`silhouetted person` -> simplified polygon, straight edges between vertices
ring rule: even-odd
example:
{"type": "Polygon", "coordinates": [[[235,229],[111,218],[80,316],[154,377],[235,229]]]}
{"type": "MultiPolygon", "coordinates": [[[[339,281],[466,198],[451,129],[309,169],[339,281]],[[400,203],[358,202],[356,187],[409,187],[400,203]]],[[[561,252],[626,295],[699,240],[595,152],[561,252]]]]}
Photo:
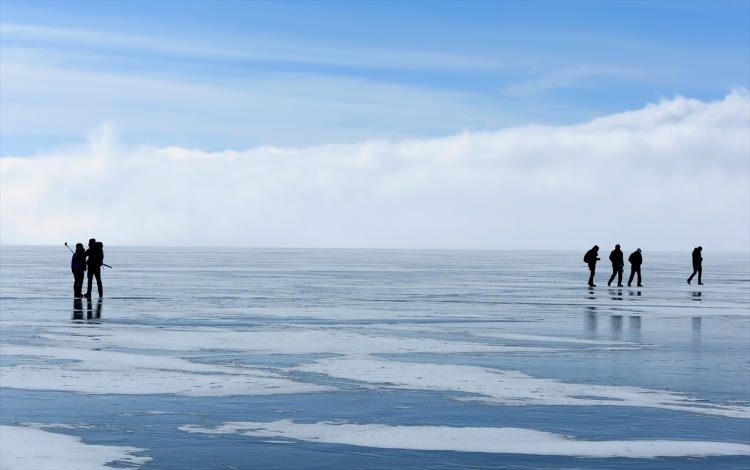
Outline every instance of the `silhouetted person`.
{"type": "Polygon", "coordinates": [[[86,253],[82,243],[76,243],[76,251],[73,253],[71,261],[71,270],[74,276],[74,297],[79,298],[82,296],[82,289],[84,280],[84,276],[86,268],[86,253]]]}
{"type": "Polygon", "coordinates": [[[617,276],[618,282],[618,287],[623,287],[622,283],[622,279],[624,266],[623,253],[620,248],[620,244],[616,244],[615,249],[610,252],[609,259],[612,264],[613,271],[611,276],[608,282],[609,287],[616,276],[617,276]]]}
{"type": "Polygon", "coordinates": [[[587,262],[590,272],[590,276],[587,284],[591,287],[595,287],[594,280],[595,270],[596,266],[596,262],[601,259],[598,257],[598,253],[599,247],[596,245],[586,252],[583,259],[586,264],[587,262]]]}
{"type": "Polygon", "coordinates": [[[690,284],[694,276],[698,273],[698,284],[703,286],[702,279],[702,247],[698,245],[692,252],[692,258],[693,272],[687,280],[687,283],[690,284]]]}
{"type": "Polygon", "coordinates": [[[634,277],[637,273],[637,286],[642,287],[641,271],[642,257],[641,250],[639,247],[636,251],[630,254],[628,260],[631,264],[631,271],[630,276],[628,282],[628,287],[630,287],[632,283],[634,277]]]}
{"type": "Polygon", "coordinates": [[[87,257],[88,279],[87,291],[84,297],[91,298],[92,281],[95,276],[96,279],[99,297],[103,296],[103,288],[101,280],[101,267],[103,263],[103,245],[93,238],[88,241],[89,248],[85,253],[87,257]]]}

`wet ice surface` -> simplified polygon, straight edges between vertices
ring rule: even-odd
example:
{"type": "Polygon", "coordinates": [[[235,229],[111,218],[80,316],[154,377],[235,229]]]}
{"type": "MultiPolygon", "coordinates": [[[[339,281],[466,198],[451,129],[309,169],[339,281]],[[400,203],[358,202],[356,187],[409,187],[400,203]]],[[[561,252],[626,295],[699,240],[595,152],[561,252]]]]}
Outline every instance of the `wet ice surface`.
{"type": "MultiPolygon", "coordinates": [[[[608,265],[600,263],[597,289],[586,288],[587,271],[579,253],[324,250],[106,249],[105,299],[74,303],[66,249],[3,247],[0,251],[0,420],[2,441],[49,436],[53,445],[90,458],[88,467],[193,468],[260,468],[269,467],[456,468],[748,468],[750,464],[750,262],[748,255],[705,254],[704,286],[687,286],[691,254],[644,254],[644,288],[606,288],[608,265]]],[[[39,459],[32,445],[15,450],[12,464],[39,459]]],[[[8,457],[2,456],[2,468],[13,468],[8,457]]]]}

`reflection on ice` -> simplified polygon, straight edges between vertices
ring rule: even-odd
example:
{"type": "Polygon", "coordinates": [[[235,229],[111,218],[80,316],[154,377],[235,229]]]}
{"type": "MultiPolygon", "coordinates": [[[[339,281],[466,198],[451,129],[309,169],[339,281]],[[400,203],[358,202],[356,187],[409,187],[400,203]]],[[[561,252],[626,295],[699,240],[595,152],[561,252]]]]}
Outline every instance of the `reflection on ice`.
{"type": "Polygon", "coordinates": [[[702,317],[692,317],[692,339],[691,343],[692,347],[694,353],[700,353],[701,348],[702,324],[702,317]]]}
{"type": "Polygon", "coordinates": [[[614,341],[620,341],[622,338],[622,333],[623,317],[620,315],[611,315],[610,319],[611,327],[611,339],[614,341]]]}
{"type": "Polygon", "coordinates": [[[623,301],[623,294],[622,289],[609,289],[611,301],[612,300],[617,301],[623,301]]]}
{"type": "MultiPolygon", "coordinates": [[[[103,302],[102,298],[97,299],[96,309],[93,308],[93,304],[91,298],[86,298],[86,313],[85,320],[97,320],[101,318],[103,302]]],[[[81,298],[74,298],[72,321],[77,322],[84,320],[84,312],[81,298]]],[[[90,323],[96,323],[95,321],[90,323]]]]}
{"type": "Polygon", "coordinates": [[[585,314],[585,327],[587,334],[588,338],[592,340],[597,337],[597,314],[595,306],[587,306],[585,314]]]}
{"type": "Polygon", "coordinates": [[[641,343],[641,316],[629,316],[629,328],[628,332],[630,341],[636,343],[641,343]]]}

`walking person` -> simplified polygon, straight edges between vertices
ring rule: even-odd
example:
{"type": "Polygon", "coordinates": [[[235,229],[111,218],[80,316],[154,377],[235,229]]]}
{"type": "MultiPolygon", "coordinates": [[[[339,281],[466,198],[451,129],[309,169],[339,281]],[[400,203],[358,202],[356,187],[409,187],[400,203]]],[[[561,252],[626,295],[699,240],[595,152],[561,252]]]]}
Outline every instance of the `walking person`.
{"type": "Polygon", "coordinates": [[[642,287],[641,271],[642,257],[641,250],[639,247],[636,251],[630,254],[628,260],[631,264],[631,271],[630,276],[628,282],[628,287],[631,287],[632,282],[635,275],[637,274],[637,287],[642,287]]]}
{"type": "Polygon", "coordinates": [[[698,277],[698,284],[703,286],[702,279],[702,247],[698,246],[693,250],[692,254],[692,258],[693,272],[687,280],[687,283],[690,284],[693,278],[697,273],[698,277]]]}
{"type": "Polygon", "coordinates": [[[616,276],[618,280],[617,287],[623,287],[622,282],[623,272],[624,266],[623,253],[620,248],[620,244],[616,244],[615,249],[610,252],[609,259],[612,264],[613,271],[611,276],[608,282],[609,287],[616,276]]]}
{"type": "Polygon", "coordinates": [[[71,270],[74,276],[74,298],[82,298],[82,289],[84,280],[84,276],[86,268],[86,253],[82,243],[77,243],[75,252],[73,253],[71,261],[71,270]]]}
{"type": "Polygon", "coordinates": [[[583,261],[588,264],[590,272],[590,276],[588,282],[589,287],[597,287],[594,283],[594,276],[595,274],[596,262],[601,259],[598,256],[598,252],[599,248],[598,245],[594,245],[595,246],[588,250],[584,256],[583,261]]]}
{"type": "Polygon", "coordinates": [[[103,288],[101,278],[101,267],[103,263],[103,244],[93,238],[90,239],[88,244],[89,248],[85,253],[87,258],[88,276],[87,292],[83,297],[91,298],[92,281],[95,276],[96,279],[99,297],[103,297],[103,288]]]}

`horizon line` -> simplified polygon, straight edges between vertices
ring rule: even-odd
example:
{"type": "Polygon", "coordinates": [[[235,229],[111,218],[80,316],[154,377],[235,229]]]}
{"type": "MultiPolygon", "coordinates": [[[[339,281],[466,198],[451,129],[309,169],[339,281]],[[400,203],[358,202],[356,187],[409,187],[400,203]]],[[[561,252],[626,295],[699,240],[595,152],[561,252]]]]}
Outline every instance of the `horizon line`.
{"type": "MultiPolygon", "coordinates": [[[[530,251],[553,252],[577,252],[588,248],[472,248],[410,247],[346,247],[324,246],[263,246],[241,245],[175,245],[157,244],[151,245],[129,244],[109,244],[104,248],[167,248],[190,249],[244,249],[267,250],[341,250],[364,251],[495,251],[518,252],[530,251]]],[[[47,244],[22,244],[14,243],[10,244],[0,243],[0,248],[13,247],[56,247],[59,245],[47,244]]],[[[714,253],[750,255],[750,251],[717,249],[709,251],[714,253]]],[[[692,248],[681,249],[653,249],[650,253],[683,253],[692,248]]]]}

